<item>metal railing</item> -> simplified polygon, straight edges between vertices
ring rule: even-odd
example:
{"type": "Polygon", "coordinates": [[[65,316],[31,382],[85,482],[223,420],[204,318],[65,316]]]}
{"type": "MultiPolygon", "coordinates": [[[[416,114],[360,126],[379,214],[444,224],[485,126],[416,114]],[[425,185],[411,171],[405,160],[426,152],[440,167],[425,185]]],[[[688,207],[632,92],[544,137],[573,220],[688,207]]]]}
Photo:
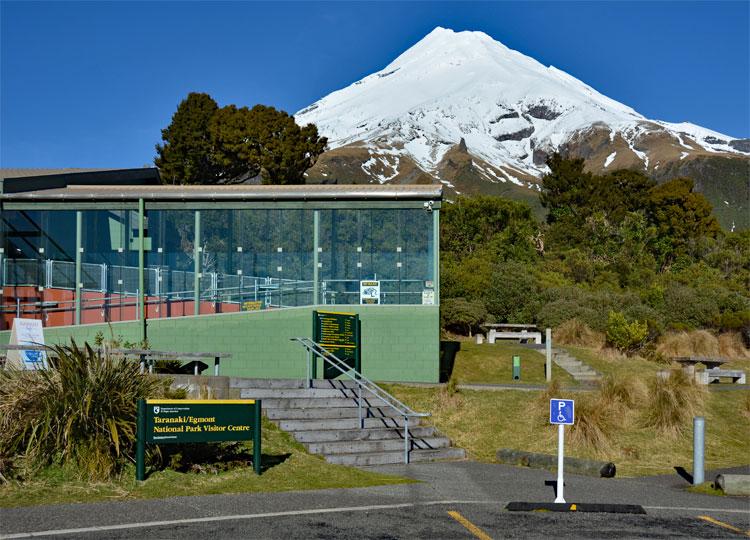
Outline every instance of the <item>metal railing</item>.
{"type": "Polygon", "coordinates": [[[362,391],[365,390],[394,410],[404,418],[404,463],[408,464],[410,452],[412,448],[409,431],[409,418],[416,418],[429,417],[431,413],[417,413],[389,393],[345,363],[331,352],[309,338],[303,337],[289,338],[299,343],[306,349],[307,367],[307,375],[306,384],[307,388],[312,388],[313,372],[313,358],[318,357],[339,371],[343,375],[354,381],[357,386],[358,420],[360,429],[364,429],[364,420],[362,402],[362,391]]]}

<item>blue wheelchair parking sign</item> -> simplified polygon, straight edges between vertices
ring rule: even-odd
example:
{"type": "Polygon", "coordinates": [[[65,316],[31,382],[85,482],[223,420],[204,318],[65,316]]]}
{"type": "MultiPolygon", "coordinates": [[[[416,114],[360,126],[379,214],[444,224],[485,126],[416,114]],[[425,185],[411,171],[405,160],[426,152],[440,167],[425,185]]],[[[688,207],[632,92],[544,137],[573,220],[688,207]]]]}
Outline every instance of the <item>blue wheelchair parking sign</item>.
{"type": "Polygon", "coordinates": [[[574,423],[574,400],[560,399],[550,399],[550,424],[573,425],[574,423]]]}

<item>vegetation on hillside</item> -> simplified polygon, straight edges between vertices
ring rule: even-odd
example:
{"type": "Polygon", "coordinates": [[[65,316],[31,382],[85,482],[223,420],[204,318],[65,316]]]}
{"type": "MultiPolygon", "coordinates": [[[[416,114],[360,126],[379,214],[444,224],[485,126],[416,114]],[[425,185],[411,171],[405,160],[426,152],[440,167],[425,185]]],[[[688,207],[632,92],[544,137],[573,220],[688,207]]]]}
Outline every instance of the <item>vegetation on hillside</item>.
{"type": "Polygon", "coordinates": [[[714,332],[738,331],[750,340],[750,232],[723,232],[712,214],[709,202],[694,190],[690,179],[677,178],[658,185],[638,171],[615,171],[599,177],[585,171],[583,160],[553,156],[548,162],[551,172],[544,177],[542,201],[549,212],[546,223],[537,222],[526,204],[494,197],[460,197],[453,203],[445,204],[441,213],[441,271],[442,321],[444,329],[463,334],[478,329],[479,321],[530,323],[556,328],[568,324],[568,333],[578,324],[578,334],[591,331],[622,351],[652,350],[659,337],[671,331],[710,330],[714,332]]]}

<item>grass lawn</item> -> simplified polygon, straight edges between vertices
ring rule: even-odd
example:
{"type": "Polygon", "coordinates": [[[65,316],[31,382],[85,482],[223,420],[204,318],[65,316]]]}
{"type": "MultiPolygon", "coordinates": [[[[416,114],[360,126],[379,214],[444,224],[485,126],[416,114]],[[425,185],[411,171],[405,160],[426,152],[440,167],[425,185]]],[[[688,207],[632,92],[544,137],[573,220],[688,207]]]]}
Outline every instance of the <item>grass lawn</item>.
{"type": "Polygon", "coordinates": [[[143,483],[136,482],[134,466],[127,467],[117,479],[102,483],[90,483],[77,478],[75,472],[57,467],[50,467],[36,475],[33,480],[0,485],[0,507],[121,500],[140,498],[160,498],[177,496],[256,492],[261,492],[363,487],[378,485],[410,483],[410,479],[364,471],[359,469],[326,463],[321,457],[307,454],[302,446],[272,424],[264,420],[263,447],[263,460],[269,464],[261,476],[255,475],[251,468],[242,468],[216,474],[181,473],[171,470],[154,471],[143,483]]]}
{"type": "MultiPolygon", "coordinates": [[[[466,449],[470,458],[490,462],[495,460],[495,451],[505,448],[555,454],[557,446],[557,430],[547,424],[548,404],[541,402],[541,391],[482,391],[462,390],[452,396],[437,388],[417,388],[392,385],[389,390],[416,410],[432,412],[431,421],[458,446],[466,449]]],[[[612,461],[616,464],[619,476],[635,476],[672,473],[674,466],[682,466],[690,470],[692,463],[692,426],[685,426],[684,435],[670,437],[642,427],[640,419],[645,404],[633,412],[618,417],[609,437],[609,450],[597,452],[566,443],[566,455],[612,461]]],[[[750,461],[750,415],[745,405],[750,389],[724,392],[707,392],[704,414],[706,419],[706,468],[714,468],[743,465],[750,461]]],[[[637,375],[647,382],[661,366],[642,359],[611,360],[598,356],[597,351],[581,349],[570,349],[576,356],[604,374],[637,375]]],[[[559,396],[584,400],[594,398],[594,393],[563,393],[559,396]]],[[[475,382],[489,382],[486,377],[475,382]]]]}
{"type": "MultiPolygon", "coordinates": [[[[460,383],[537,384],[545,384],[545,354],[526,348],[512,342],[498,342],[494,344],[485,343],[479,346],[473,341],[461,341],[461,348],[457,355],[452,376],[460,383]],[[512,377],[512,357],[518,354],[521,358],[521,381],[514,381],[512,377]]],[[[553,364],[553,378],[557,378],[564,386],[577,384],[575,380],[565,371],[553,364]]]]}

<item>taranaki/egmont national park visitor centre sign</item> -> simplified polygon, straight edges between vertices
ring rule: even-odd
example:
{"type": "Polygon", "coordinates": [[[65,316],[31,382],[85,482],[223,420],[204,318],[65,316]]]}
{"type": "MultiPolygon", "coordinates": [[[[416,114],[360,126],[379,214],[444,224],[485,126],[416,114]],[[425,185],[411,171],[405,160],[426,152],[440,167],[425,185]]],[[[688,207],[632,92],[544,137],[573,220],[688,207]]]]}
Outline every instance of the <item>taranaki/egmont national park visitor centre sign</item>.
{"type": "Polygon", "coordinates": [[[241,441],[253,440],[253,465],[256,475],[261,473],[261,400],[195,400],[149,399],[138,401],[136,468],[136,479],[142,481],[145,477],[145,443],[160,444],[241,441]]]}

